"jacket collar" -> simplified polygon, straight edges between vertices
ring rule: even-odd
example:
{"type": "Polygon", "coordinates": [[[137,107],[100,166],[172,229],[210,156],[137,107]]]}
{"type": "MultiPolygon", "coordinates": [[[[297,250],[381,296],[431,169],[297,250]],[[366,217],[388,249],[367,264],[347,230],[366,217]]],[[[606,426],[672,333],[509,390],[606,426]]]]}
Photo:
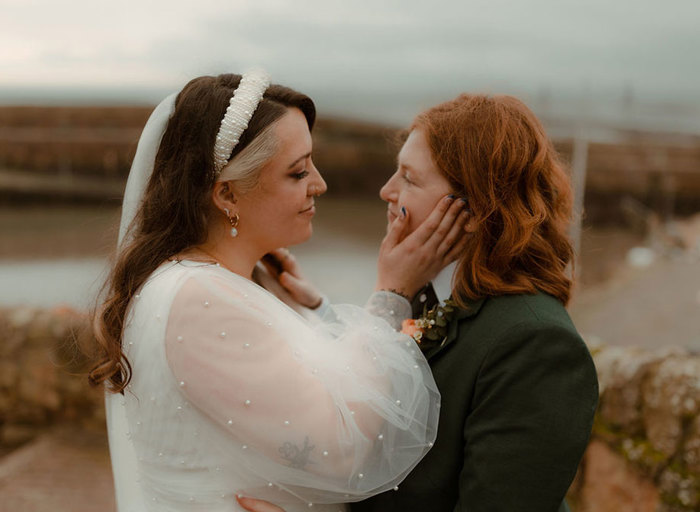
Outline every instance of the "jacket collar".
{"type": "Polygon", "coordinates": [[[447,335],[441,344],[429,350],[425,355],[427,359],[433,358],[451,344],[457,337],[459,324],[461,320],[477,316],[483,304],[487,299],[486,297],[468,301],[466,308],[459,308],[450,322],[447,335]]]}

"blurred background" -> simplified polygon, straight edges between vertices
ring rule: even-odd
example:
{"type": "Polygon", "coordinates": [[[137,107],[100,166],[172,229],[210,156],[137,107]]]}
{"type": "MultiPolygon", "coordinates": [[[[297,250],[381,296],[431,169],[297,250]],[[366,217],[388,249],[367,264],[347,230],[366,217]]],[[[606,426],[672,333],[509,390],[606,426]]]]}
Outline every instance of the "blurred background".
{"type": "MultiPolygon", "coordinates": [[[[508,93],[523,99],[539,116],[570,168],[578,205],[571,235],[576,243],[578,284],[569,311],[590,347],[624,347],[649,354],[671,349],[692,359],[700,348],[700,6],[695,2],[535,0],[342,2],[253,0],[180,2],[0,0],[0,505],[0,510],[112,510],[114,505],[98,393],[88,390],[67,340],[94,301],[115,247],[121,198],[140,132],[154,105],[195,76],[265,67],[277,82],[311,95],[321,116],[314,131],[314,158],[330,189],[317,203],[313,240],[293,249],[310,278],[335,301],[362,303],[374,286],[376,251],[385,231],[385,206],[378,197],[379,188],[394,170],[397,148],[393,136],[421,110],[463,92],[508,93]]],[[[632,467],[632,473],[643,478],[631,487],[649,485],[651,497],[624,510],[654,510],[649,503],[664,503],[663,468],[632,467]]],[[[615,451],[628,424],[608,418],[615,435],[605,442],[615,451]]],[[[581,478],[576,496],[580,510],[606,510],[594,507],[581,478]]],[[[647,429],[634,423],[629,438],[647,440],[659,452],[647,429]]],[[[676,460],[685,445],[684,437],[666,459],[676,460]]],[[[689,507],[700,502],[696,478],[689,507]]],[[[686,477],[700,468],[684,463],[686,477]]],[[[686,431],[697,415],[683,416],[686,431]]],[[[645,416],[641,400],[632,405],[645,416]]]]}

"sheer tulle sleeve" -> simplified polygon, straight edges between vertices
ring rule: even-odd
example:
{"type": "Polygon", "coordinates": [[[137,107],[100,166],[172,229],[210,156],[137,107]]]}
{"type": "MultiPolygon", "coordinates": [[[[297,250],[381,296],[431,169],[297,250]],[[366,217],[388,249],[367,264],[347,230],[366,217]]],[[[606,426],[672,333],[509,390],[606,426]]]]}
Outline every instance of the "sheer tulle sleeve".
{"type": "Polygon", "coordinates": [[[432,446],[437,430],[439,395],[425,359],[409,337],[397,333],[385,320],[353,305],[331,305],[322,322],[312,325],[255,284],[221,269],[216,273],[204,273],[188,278],[180,288],[172,304],[166,332],[166,352],[169,366],[185,398],[225,432],[232,445],[238,446],[237,458],[270,485],[310,502],[325,503],[356,501],[396,486],[432,446]]]}
{"type": "Polygon", "coordinates": [[[367,311],[386,320],[397,331],[401,329],[403,320],[411,317],[411,305],[409,301],[402,296],[395,293],[384,290],[380,290],[373,293],[369,298],[365,307],[367,311]]]}

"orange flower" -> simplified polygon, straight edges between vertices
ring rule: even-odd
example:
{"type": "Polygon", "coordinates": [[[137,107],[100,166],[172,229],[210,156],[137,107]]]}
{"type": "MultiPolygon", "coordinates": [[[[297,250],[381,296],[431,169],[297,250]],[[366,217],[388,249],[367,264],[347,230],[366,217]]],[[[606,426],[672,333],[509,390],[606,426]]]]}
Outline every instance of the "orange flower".
{"type": "Polygon", "coordinates": [[[402,323],[401,333],[406,334],[410,336],[415,340],[420,343],[423,333],[423,329],[417,325],[416,319],[405,319],[402,323]]]}

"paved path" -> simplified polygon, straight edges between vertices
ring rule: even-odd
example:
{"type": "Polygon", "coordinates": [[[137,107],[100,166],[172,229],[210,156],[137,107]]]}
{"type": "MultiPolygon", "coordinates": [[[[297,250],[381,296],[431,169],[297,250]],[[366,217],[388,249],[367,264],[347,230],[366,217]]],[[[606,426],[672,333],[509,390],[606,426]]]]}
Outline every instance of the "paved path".
{"type": "Polygon", "coordinates": [[[596,340],[609,345],[625,346],[634,345],[652,350],[664,347],[677,346],[696,352],[700,352],[700,260],[675,261],[660,259],[649,267],[637,269],[621,267],[617,276],[606,283],[584,290],[579,297],[575,297],[570,308],[571,314],[578,329],[590,341],[596,340]]]}
{"type": "Polygon", "coordinates": [[[106,434],[101,432],[71,431],[63,429],[43,435],[0,460],[0,512],[115,512],[112,477],[107,447],[106,434]]]}

